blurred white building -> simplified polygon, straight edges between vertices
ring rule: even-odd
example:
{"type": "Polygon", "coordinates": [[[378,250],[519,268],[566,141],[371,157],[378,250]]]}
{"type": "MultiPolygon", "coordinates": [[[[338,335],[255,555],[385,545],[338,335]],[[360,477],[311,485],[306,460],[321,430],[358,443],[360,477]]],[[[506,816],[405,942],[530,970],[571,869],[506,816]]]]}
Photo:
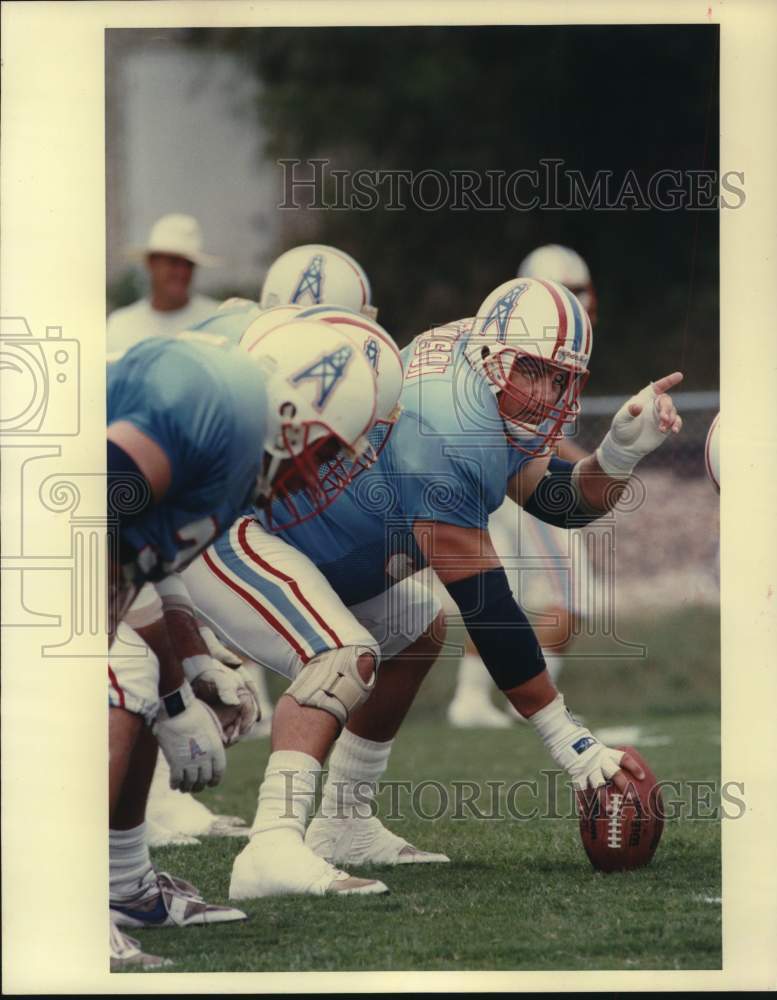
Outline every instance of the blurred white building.
{"type": "Polygon", "coordinates": [[[205,249],[224,258],[223,267],[199,270],[195,284],[203,293],[234,286],[258,294],[265,267],[279,223],[275,206],[281,199],[280,171],[261,159],[261,136],[252,107],[257,84],[230,55],[183,47],[170,31],[128,31],[120,29],[109,31],[106,49],[107,274],[109,285],[128,268],[125,246],[144,243],[153,222],[164,213],[178,212],[196,215],[205,233],[205,249]]]}

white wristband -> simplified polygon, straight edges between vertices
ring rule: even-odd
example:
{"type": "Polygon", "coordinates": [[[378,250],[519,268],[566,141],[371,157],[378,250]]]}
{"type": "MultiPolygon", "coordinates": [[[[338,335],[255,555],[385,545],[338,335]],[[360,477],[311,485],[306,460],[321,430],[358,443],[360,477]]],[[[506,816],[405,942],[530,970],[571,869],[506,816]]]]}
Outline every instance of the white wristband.
{"type": "Polygon", "coordinates": [[[617,479],[630,477],[637,462],[632,452],[617,445],[612,438],[611,432],[608,431],[595,453],[598,463],[607,476],[617,479]]]}
{"type": "Polygon", "coordinates": [[[571,748],[577,755],[597,742],[586,728],[582,726],[574,718],[566,707],[563,695],[559,693],[553,701],[529,718],[553,758],[565,767],[567,754],[564,752],[571,748]],[[564,757],[564,762],[558,759],[564,757]]]}

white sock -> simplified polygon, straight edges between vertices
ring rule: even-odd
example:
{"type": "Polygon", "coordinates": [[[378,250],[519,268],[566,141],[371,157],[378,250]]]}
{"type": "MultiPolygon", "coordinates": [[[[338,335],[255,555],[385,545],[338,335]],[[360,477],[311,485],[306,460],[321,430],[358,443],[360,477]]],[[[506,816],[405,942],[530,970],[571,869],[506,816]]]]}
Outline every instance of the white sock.
{"type": "Polygon", "coordinates": [[[475,654],[465,654],[460,661],[458,670],[456,691],[454,697],[459,696],[467,697],[480,696],[489,701],[494,684],[493,679],[479,656],[475,654]]]}
{"type": "Polygon", "coordinates": [[[276,751],[271,754],[266,768],[264,780],[260,788],[256,814],[250,834],[253,844],[262,834],[275,833],[289,834],[302,841],[309,816],[314,804],[317,777],[321,770],[321,765],[310,755],[295,751],[276,751]]]}
{"type": "Polygon", "coordinates": [[[328,763],[328,775],[323,793],[320,814],[328,818],[340,818],[354,816],[368,818],[371,814],[370,804],[374,798],[377,783],[386,770],[394,740],[377,742],[358,737],[345,728],[336,742],[328,763]]]}
{"type": "Polygon", "coordinates": [[[146,826],[145,822],[129,830],[109,830],[109,876],[110,898],[115,899],[127,899],[137,895],[145,883],[153,876],[153,872],[146,837],[146,826]]]}

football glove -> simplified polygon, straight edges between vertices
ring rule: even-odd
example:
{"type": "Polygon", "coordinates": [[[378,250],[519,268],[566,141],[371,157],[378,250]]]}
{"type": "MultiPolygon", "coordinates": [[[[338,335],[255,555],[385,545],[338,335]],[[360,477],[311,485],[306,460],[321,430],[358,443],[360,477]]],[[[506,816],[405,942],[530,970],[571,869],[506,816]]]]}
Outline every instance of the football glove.
{"type": "Polygon", "coordinates": [[[228,667],[233,668],[237,668],[241,666],[242,660],[235,654],[220,642],[211,628],[205,625],[200,624],[199,630],[211,656],[228,667]]]}
{"type": "Polygon", "coordinates": [[[221,727],[215,715],[207,705],[195,697],[190,685],[186,680],[180,688],[160,699],[160,708],[153,728],[153,732],[170,767],[170,787],[184,791],[199,791],[208,785],[216,785],[220,781],[226,766],[221,727]]]}
{"type": "Polygon", "coordinates": [[[589,786],[594,789],[603,785],[619,770],[624,751],[614,750],[604,745],[595,738],[588,729],[577,722],[565,707],[563,695],[559,694],[551,703],[529,718],[556,763],[569,774],[576,789],[584,790],[589,786]]]}

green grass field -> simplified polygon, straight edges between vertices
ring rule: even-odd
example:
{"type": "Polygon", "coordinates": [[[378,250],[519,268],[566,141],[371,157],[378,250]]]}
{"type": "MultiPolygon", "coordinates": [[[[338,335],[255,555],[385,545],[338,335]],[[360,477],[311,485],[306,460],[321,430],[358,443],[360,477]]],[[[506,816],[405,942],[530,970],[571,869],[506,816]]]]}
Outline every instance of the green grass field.
{"type": "MultiPolygon", "coordinates": [[[[539,781],[538,794],[526,786],[513,801],[524,816],[541,806],[550,760],[530,729],[518,725],[507,731],[465,731],[450,729],[443,716],[455,681],[454,661],[436,665],[396,743],[386,781],[440,781],[443,793],[430,787],[414,801],[428,819],[413,813],[410,792],[394,793],[401,817],[386,824],[420,847],[447,852],[452,864],[373,869],[391,888],[390,896],[268,899],[241,904],[251,918],[241,925],[139,932],[145,950],[176,959],[172,971],[244,971],[710,969],[721,968],[721,914],[720,821],[682,818],[668,821],[653,864],[639,871],[605,876],[594,872],[582,849],[568,791],[559,778],[553,818],[519,819],[507,812],[508,788],[519,779],[539,781]],[[488,818],[456,818],[456,782],[480,782],[484,792],[475,802],[488,818]]],[[[661,780],[718,781],[719,771],[719,618],[712,609],[690,609],[621,623],[619,635],[647,646],[647,657],[637,660],[611,658],[570,660],[560,681],[569,705],[593,727],[639,725],[646,743],[637,743],[661,780]]],[[[201,846],[159,850],[153,855],[157,866],[193,881],[212,901],[226,901],[231,862],[244,840],[207,838],[201,846]]],[[[212,808],[252,820],[258,785],[269,750],[268,740],[246,742],[230,751],[228,773],[223,785],[201,796],[212,808]]],[[[386,788],[378,797],[379,816],[385,817],[392,804],[386,788]]],[[[578,652],[592,652],[591,642],[579,642],[578,652]]]]}

